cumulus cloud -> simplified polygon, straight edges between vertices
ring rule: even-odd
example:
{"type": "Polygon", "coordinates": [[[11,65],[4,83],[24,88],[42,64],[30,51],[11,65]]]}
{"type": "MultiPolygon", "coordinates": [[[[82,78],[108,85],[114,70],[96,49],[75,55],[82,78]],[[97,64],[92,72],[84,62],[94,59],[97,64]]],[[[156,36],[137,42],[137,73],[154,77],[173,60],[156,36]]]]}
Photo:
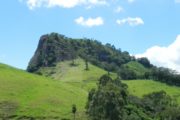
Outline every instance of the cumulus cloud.
{"type": "Polygon", "coordinates": [[[143,22],[142,18],[137,17],[133,18],[131,17],[127,17],[129,18],[119,19],[115,22],[118,22],[116,23],[120,25],[127,24],[131,26],[135,26],[142,25],[144,24],[144,20],[143,22]]]}
{"type": "Polygon", "coordinates": [[[56,6],[64,8],[71,8],[81,5],[87,6],[87,7],[91,6],[102,5],[106,5],[108,4],[106,0],[26,0],[26,2],[29,8],[32,9],[39,7],[56,7],[56,6]]]}
{"type": "Polygon", "coordinates": [[[82,17],[80,17],[76,19],[75,20],[76,24],[77,24],[87,27],[99,26],[104,24],[104,20],[100,17],[95,18],[91,18],[85,19],[85,18],[81,16],[82,17]]]}
{"type": "Polygon", "coordinates": [[[180,71],[180,35],[178,35],[176,39],[173,43],[166,47],[154,46],[148,49],[147,49],[145,53],[136,55],[136,57],[146,57],[154,64],[158,66],[167,67],[178,71],[179,73],[180,71]]]}

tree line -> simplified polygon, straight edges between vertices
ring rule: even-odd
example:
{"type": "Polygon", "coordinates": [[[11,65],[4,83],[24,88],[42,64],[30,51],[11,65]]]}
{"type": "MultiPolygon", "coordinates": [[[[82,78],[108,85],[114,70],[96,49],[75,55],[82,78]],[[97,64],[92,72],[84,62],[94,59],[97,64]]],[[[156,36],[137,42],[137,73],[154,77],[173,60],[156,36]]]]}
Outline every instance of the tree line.
{"type": "Polygon", "coordinates": [[[147,79],[151,79],[165,83],[169,84],[170,85],[180,86],[180,74],[173,70],[167,68],[161,67],[153,67],[151,71],[150,72],[146,72],[145,74],[145,78],[147,79]]]}

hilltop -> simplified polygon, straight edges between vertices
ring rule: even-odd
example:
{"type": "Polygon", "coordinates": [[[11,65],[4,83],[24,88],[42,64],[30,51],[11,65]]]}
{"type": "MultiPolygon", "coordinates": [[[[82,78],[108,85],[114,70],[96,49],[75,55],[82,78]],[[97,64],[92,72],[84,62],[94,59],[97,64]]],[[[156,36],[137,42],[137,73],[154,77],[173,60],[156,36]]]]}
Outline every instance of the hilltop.
{"type": "Polygon", "coordinates": [[[74,39],[66,37],[57,33],[52,33],[45,35],[41,36],[37,49],[34,55],[29,63],[27,70],[30,72],[36,72],[39,68],[44,67],[49,67],[54,66],[59,62],[67,60],[72,60],[78,58],[76,57],[81,57],[82,59],[87,60],[93,64],[100,67],[101,68],[111,71],[116,71],[121,65],[129,62],[135,58],[131,57],[127,51],[122,52],[120,49],[116,49],[113,45],[109,44],[104,45],[100,42],[96,40],[86,39],[74,39]]]}

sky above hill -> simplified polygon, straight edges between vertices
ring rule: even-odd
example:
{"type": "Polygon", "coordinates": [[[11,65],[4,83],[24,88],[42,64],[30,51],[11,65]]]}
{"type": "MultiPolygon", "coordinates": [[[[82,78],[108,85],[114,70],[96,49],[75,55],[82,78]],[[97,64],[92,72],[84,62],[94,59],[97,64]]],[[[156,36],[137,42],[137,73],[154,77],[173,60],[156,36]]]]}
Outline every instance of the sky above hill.
{"type": "Polygon", "coordinates": [[[90,38],[98,40],[105,44],[106,43],[114,44],[116,48],[120,48],[127,51],[131,54],[140,57],[144,56],[148,57],[153,64],[160,66],[168,67],[180,71],[180,36],[178,36],[180,33],[180,0],[2,0],[0,6],[0,43],[0,62],[8,64],[25,70],[30,59],[33,55],[37,46],[40,36],[47,33],[56,32],[74,38],[90,38]]]}

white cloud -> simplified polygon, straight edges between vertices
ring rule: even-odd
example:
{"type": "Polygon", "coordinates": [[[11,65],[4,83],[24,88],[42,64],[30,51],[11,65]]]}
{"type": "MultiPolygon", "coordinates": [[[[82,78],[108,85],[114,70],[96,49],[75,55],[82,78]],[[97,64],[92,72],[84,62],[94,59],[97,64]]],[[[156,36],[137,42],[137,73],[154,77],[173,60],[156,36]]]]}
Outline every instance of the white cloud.
{"type": "Polygon", "coordinates": [[[166,47],[154,46],[148,49],[147,49],[145,53],[136,55],[136,57],[146,57],[154,64],[158,66],[167,67],[178,71],[179,73],[180,71],[180,35],[178,35],[178,36],[174,42],[168,46],[166,47]]]}
{"type": "Polygon", "coordinates": [[[115,10],[116,13],[120,13],[124,11],[124,9],[120,6],[118,6],[115,10]]]}
{"type": "Polygon", "coordinates": [[[56,7],[56,6],[64,8],[72,8],[80,5],[89,6],[87,7],[92,6],[101,5],[105,5],[109,4],[107,2],[107,0],[26,0],[26,2],[29,8],[32,9],[39,7],[56,7]]]}
{"type": "Polygon", "coordinates": [[[82,17],[80,17],[76,19],[75,20],[76,23],[80,25],[88,27],[99,26],[104,24],[104,20],[100,17],[95,18],[91,18],[85,19],[85,18],[81,16],[82,17]]]}
{"type": "Polygon", "coordinates": [[[142,18],[136,17],[135,18],[127,17],[129,18],[119,19],[115,22],[118,22],[116,23],[120,25],[127,24],[131,26],[135,26],[142,25],[144,24],[144,20],[143,22],[142,18]]]}

